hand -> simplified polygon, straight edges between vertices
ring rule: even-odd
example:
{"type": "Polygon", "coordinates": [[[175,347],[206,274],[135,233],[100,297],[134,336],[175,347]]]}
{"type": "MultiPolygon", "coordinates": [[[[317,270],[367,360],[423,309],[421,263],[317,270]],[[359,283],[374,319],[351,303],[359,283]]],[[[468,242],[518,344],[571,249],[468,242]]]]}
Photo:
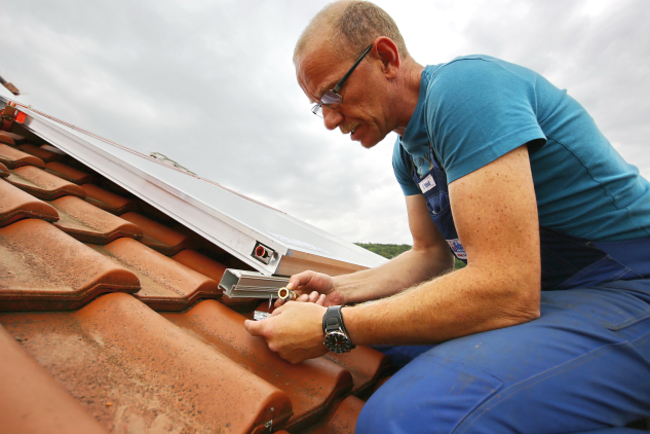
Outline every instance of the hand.
{"type": "MultiPolygon", "coordinates": [[[[298,296],[296,301],[303,302],[310,302],[325,306],[341,305],[345,304],[343,295],[336,287],[333,278],[325,274],[312,271],[307,271],[294,275],[290,279],[287,288],[296,292],[298,296]]],[[[285,303],[279,299],[275,303],[276,309],[285,303]]]]}
{"type": "Polygon", "coordinates": [[[284,359],[292,363],[298,363],[308,359],[319,357],[329,352],[323,342],[322,319],[327,309],[316,303],[305,303],[287,302],[284,306],[275,309],[271,315],[265,319],[260,321],[245,320],[244,326],[252,336],[261,336],[266,340],[270,350],[276,352],[284,359]]]}

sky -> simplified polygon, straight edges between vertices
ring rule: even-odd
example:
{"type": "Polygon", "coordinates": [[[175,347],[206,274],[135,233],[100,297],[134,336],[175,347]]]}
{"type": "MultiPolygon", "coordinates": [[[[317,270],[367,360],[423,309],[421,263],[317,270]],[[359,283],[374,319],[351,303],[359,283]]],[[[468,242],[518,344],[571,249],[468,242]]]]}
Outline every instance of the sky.
{"type": "MultiPolygon", "coordinates": [[[[351,242],[411,243],[403,196],[392,172],[391,157],[395,133],[370,150],[337,131],[326,131],[321,119],[310,113],[310,104],[297,84],[292,59],[295,42],[311,18],[328,2],[317,0],[114,0],[0,1],[0,75],[23,91],[22,102],[140,152],[160,152],[200,175],[285,212],[351,242]]],[[[422,65],[443,63],[463,54],[487,54],[531,68],[582,103],[617,150],[650,179],[650,25],[650,0],[380,0],[376,3],[395,18],[413,58],[422,65]]]]}

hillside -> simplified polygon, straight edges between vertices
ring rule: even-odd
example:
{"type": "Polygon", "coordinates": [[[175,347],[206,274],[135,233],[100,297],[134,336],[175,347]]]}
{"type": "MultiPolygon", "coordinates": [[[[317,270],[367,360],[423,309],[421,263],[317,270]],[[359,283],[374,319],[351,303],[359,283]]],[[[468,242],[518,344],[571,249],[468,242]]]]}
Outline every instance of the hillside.
{"type": "MultiPolygon", "coordinates": [[[[406,251],[411,249],[412,245],[402,244],[401,245],[395,244],[389,244],[367,243],[359,243],[355,243],[355,244],[366,249],[386,258],[390,259],[406,251]]],[[[461,261],[455,258],[455,269],[463,268],[466,265],[461,261]]]]}

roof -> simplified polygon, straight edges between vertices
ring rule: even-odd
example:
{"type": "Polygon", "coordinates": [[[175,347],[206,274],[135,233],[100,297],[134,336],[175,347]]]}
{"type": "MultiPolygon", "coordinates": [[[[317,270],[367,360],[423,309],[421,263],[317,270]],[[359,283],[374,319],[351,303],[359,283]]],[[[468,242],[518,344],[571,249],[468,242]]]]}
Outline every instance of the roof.
{"type": "MultiPolygon", "coordinates": [[[[185,224],[132,192],[133,184],[122,185],[61,149],[60,143],[48,142],[15,122],[9,131],[0,131],[0,355],[0,424],[7,432],[38,433],[172,432],[179,433],[210,432],[236,433],[265,432],[351,433],[365,399],[384,378],[389,367],[385,355],[361,345],[347,355],[328,355],[293,366],[269,350],[263,339],[250,336],[243,327],[244,319],[251,318],[260,300],[224,298],[217,284],[227,267],[254,269],[222,240],[217,243],[193,224],[185,224]]],[[[272,245],[282,251],[281,243],[272,245]]]]}

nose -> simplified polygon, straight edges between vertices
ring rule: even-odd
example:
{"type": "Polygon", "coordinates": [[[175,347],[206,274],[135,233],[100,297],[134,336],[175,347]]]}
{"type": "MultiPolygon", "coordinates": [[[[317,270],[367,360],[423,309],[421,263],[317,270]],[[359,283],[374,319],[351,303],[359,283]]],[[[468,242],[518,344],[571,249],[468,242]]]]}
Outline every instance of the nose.
{"type": "Polygon", "coordinates": [[[322,109],[323,118],[325,127],[330,130],[335,130],[342,120],[343,116],[339,111],[335,109],[331,109],[326,106],[323,106],[322,109]]]}

